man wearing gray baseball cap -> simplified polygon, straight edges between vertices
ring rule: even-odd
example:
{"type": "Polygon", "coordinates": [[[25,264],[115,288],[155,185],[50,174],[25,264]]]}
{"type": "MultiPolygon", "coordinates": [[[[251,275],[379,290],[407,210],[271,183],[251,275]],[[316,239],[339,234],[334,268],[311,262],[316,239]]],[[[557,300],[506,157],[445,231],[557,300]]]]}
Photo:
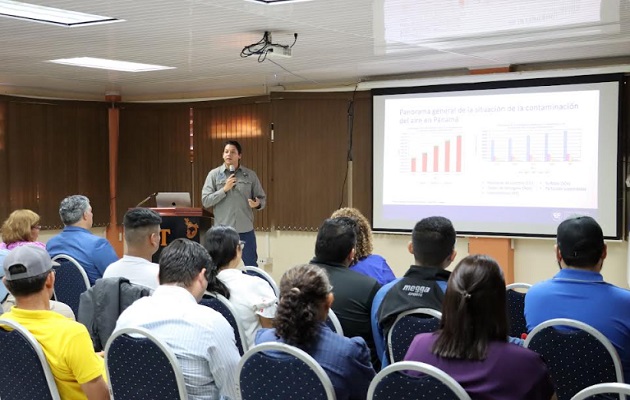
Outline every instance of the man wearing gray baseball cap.
{"type": "Polygon", "coordinates": [[[109,393],[104,378],[104,363],[102,358],[94,352],[91,339],[85,326],[50,310],[50,299],[53,293],[55,275],[52,268],[54,264],[46,250],[35,246],[25,245],[11,251],[6,257],[3,264],[5,274],[3,281],[8,290],[16,298],[16,305],[8,312],[2,315],[2,318],[17,322],[30,332],[41,345],[52,371],[61,399],[77,399],[100,400],[109,399],[109,393]]]}

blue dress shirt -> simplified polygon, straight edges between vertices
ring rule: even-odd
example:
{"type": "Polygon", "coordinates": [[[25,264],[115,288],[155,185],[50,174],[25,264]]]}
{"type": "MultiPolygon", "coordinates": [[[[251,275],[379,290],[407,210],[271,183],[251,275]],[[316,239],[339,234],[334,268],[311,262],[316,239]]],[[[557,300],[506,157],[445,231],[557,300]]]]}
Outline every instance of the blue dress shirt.
{"type": "Polygon", "coordinates": [[[97,279],[102,278],[105,269],[112,263],[118,260],[118,257],[110,243],[104,238],[93,234],[89,230],[75,226],[66,226],[60,234],[50,239],[46,244],[47,250],[51,257],[61,254],[63,254],[73,257],[84,269],[92,286],[97,279]]]}

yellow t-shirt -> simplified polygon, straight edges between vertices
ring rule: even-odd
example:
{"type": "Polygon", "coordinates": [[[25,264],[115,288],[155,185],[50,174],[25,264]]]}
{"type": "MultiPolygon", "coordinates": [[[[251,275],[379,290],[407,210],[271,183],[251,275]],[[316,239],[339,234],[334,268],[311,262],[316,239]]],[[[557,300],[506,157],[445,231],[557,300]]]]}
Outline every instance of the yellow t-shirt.
{"type": "Polygon", "coordinates": [[[2,318],[17,322],[30,332],[37,340],[43,349],[56,383],[61,398],[65,400],[83,400],[87,399],[80,386],[100,376],[105,379],[104,360],[94,352],[92,341],[86,328],[81,324],[52,311],[40,310],[26,310],[13,307],[10,311],[2,315],[2,318]]]}

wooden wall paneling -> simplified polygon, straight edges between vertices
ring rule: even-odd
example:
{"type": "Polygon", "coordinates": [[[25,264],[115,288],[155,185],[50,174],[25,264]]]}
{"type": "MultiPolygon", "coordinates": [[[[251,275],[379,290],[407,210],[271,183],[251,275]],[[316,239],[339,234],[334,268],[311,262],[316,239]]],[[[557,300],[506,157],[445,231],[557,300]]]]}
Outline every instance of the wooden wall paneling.
{"type": "MultiPolygon", "coordinates": [[[[118,192],[117,217],[120,222],[124,214],[129,208],[134,207],[153,192],[192,192],[192,178],[190,158],[190,104],[127,104],[121,103],[120,115],[119,158],[118,179],[119,183],[118,192]]],[[[155,200],[146,205],[155,206],[155,200]]]]}
{"type": "MultiPolygon", "coordinates": [[[[27,208],[43,215],[37,203],[38,183],[42,177],[41,143],[46,122],[45,115],[45,106],[41,104],[33,104],[9,102],[9,121],[7,137],[9,183],[8,189],[9,195],[9,213],[16,209],[27,208]]],[[[43,220],[44,225],[57,224],[57,221],[51,221],[43,220]]]]}
{"type": "MultiPolygon", "coordinates": [[[[109,161],[107,105],[103,103],[95,103],[89,106],[78,105],[75,109],[67,109],[68,119],[73,119],[74,135],[73,139],[74,153],[77,162],[76,183],[76,190],[71,192],[67,191],[61,197],[78,193],[86,195],[90,200],[93,209],[95,226],[104,226],[108,224],[110,215],[109,204],[110,193],[109,188],[109,161]]],[[[49,212],[58,212],[58,202],[53,204],[49,212]]],[[[55,141],[55,137],[50,137],[51,142],[55,141]]]]}
{"type": "Polygon", "coordinates": [[[24,100],[9,101],[8,111],[9,117],[7,136],[9,183],[9,211],[20,208],[28,208],[40,214],[43,227],[49,229],[62,227],[58,214],[58,203],[65,197],[72,194],[83,194],[90,197],[95,216],[95,226],[103,226],[107,223],[108,213],[108,189],[103,187],[103,182],[107,182],[107,142],[106,107],[103,103],[83,102],[24,100]]]}
{"type": "Polygon", "coordinates": [[[347,200],[344,183],[347,165],[348,135],[347,112],[352,93],[276,93],[272,99],[272,119],[275,129],[274,154],[273,163],[276,200],[273,204],[273,213],[279,230],[314,231],[335,210],[347,200]]]}
{"type": "Polygon", "coordinates": [[[373,157],[372,136],[372,98],[370,92],[358,92],[355,99],[353,154],[353,168],[354,172],[353,187],[353,207],[359,209],[371,222],[372,218],[372,171],[373,165],[372,161],[373,157]]]}
{"type": "Polygon", "coordinates": [[[8,101],[0,98],[0,218],[3,218],[9,214],[9,195],[8,168],[7,132],[8,126],[8,101]]]}

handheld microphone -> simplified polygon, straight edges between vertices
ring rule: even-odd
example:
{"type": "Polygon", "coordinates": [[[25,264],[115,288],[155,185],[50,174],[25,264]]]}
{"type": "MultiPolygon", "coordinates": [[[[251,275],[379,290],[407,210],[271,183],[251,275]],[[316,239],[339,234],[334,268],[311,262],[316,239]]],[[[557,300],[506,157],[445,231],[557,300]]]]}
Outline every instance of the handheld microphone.
{"type": "Polygon", "coordinates": [[[234,173],[235,169],[234,165],[229,165],[229,169],[230,173],[234,173]]]}

